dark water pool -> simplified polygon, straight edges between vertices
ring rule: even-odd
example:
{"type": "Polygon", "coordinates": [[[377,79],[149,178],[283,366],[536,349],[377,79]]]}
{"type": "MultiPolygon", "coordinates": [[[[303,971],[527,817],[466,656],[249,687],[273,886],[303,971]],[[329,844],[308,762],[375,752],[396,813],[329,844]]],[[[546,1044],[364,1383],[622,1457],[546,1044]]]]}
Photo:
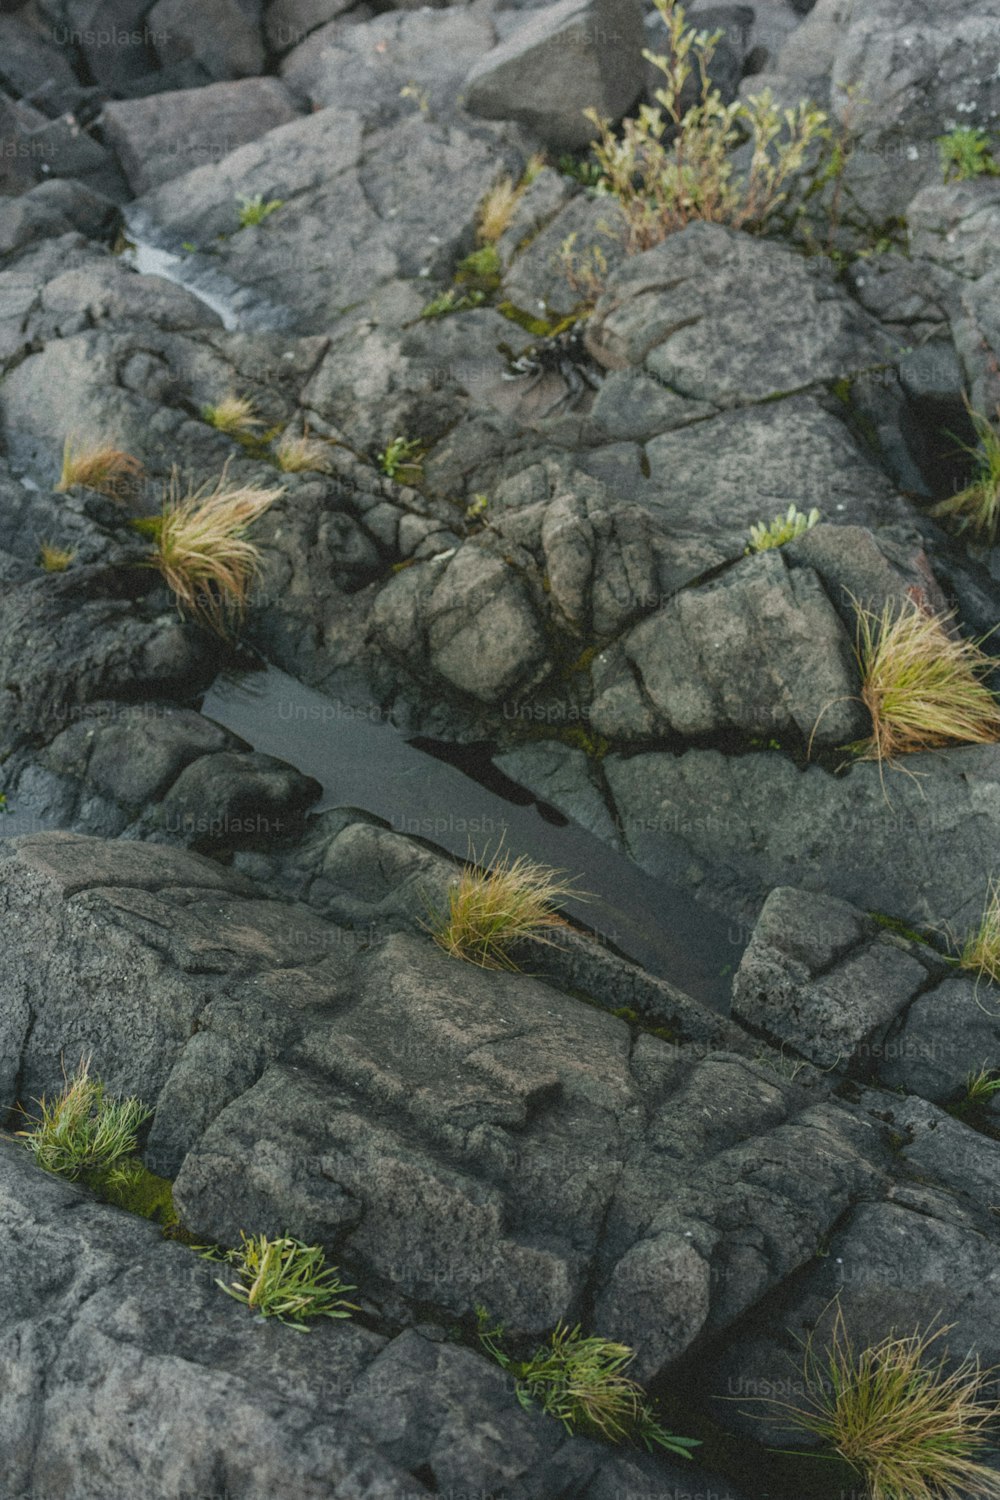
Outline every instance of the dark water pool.
{"type": "Polygon", "coordinates": [[[566,871],[593,900],[567,902],[566,911],[608,943],[659,976],[719,1010],[729,1009],[731,975],[739,961],[743,937],[720,916],[696,902],[686,890],[652,879],[596,836],[543,807],[527,792],[506,781],[506,796],[496,790],[507,778],[490,776],[490,786],[406,740],[375,711],[331,700],[274,667],[215,682],[203,701],[202,712],[264,752],[284,759],[320,782],[324,793],[316,810],[353,806],[382,819],[398,832],[416,835],[459,857],[488,854],[500,846],[566,871]]]}

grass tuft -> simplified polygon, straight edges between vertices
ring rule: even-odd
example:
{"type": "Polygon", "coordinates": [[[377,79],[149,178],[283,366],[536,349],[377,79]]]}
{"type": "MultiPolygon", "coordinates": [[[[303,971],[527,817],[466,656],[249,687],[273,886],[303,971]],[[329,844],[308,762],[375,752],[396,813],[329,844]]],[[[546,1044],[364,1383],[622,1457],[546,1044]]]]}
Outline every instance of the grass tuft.
{"type": "Polygon", "coordinates": [[[973,410],[967,401],[967,409],[977,437],[977,445],[961,444],[961,448],[974,458],[976,471],[972,480],[964,489],[933,506],[929,512],[933,517],[954,517],[960,530],[967,530],[978,540],[990,545],[996,542],[1000,525],[1000,433],[992,422],[982,414],[973,410]]]}
{"type": "Polygon", "coordinates": [[[201,408],[202,419],[220,431],[233,436],[241,436],[251,435],[254,429],[260,429],[265,425],[257,415],[252,401],[248,398],[232,395],[224,397],[217,405],[207,404],[201,408]]]}
{"type": "Polygon", "coordinates": [[[613,1443],[641,1441],[651,1452],[655,1446],[689,1459],[699,1440],[677,1437],[665,1430],[657,1420],[645,1390],[625,1372],[636,1356],[630,1347],[595,1336],[585,1336],[580,1328],[559,1323],[547,1341],[527,1361],[513,1361],[502,1348],[503,1328],[493,1323],[484,1307],[475,1308],[482,1346],[515,1378],[518,1401],[526,1409],[537,1403],[545,1413],[559,1420],[571,1436],[577,1432],[613,1443]]]}
{"type": "Polygon", "coordinates": [[[966,1086],[965,1103],[972,1105],[980,1105],[990,1102],[995,1094],[1000,1091],[1000,1077],[996,1068],[990,1068],[984,1064],[977,1073],[970,1074],[966,1086]]]}
{"type": "Polygon", "coordinates": [[[62,548],[43,540],[39,546],[39,552],[38,561],[43,570],[50,573],[65,572],[76,556],[75,550],[62,548]]]}
{"type": "Polygon", "coordinates": [[[814,506],[807,515],[799,512],[794,504],[790,504],[784,517],[778,515],[769,524],[759,523],[750,526],[750,542],[745,551],[749,554],[779,547],[797,538],[813,527],[820,519],[820,512],[814,506]]]}
{"type": "Polygon", "coordinates": [[[970,1354],[956,1365],[932,1348],[950,1327],[898,1337],[894,1332],[876,1344],[859,1350],[852,1344],[839,1306],[828,1345],[820,1351],[813,1334],[805,1341],[804,1406],[769,1399],[796,1426],[820,1439],[824,1446],[840,1456],[866,1483],[869,1500],[964,1500],[965,1495],[1000,1498],[1000,1475],[979,1462],[993,1448],[990,1432],[998,1416],[998,1405],[984,1396],[988,1374],[970,1354]]]}
{"type": "Polygon", "coordinates": [[[65,439],[60,477],[55,489],[55,493],[63,493],[77,485],[90,489],[120,502],[142,472],[142,465],[137,459],[110,444],[95,444],[74,450],[74,439],[70,436],[65,439]]]}
{"type": "Polygon", "coordinates": [[[959,127],[937,139],[944,181],[964,181],[983,175],[998,175],[1000,169],[992,154],[988,135],[983,129],[976,127],[959,127]]]}
{"type": "Polygon", "coordinates": [[[490,189],[481,202],[477,214],[477,238],[481,244],[495,244],[510,225],[522,189],[509,174],[504,174],[490,189]]]}
{"type": "Polygon", "coordinates": [[[252,486],[229,486],[224,472],[213,488],[208,485],[183,494],[175,469],[163,503],[161,515],[140,523],[154,538],[151,565],[157,568],[174,594],[179,608],[226,639],[245,612],[251,588],[260,571],[260,554],[255,544],[246,537],[249,529],[284,492],[284,487],[263,489],[252,486]]]}
{"type": "Polygon", "coordinates": [[[985,906],[978,926],[966,936],[959,955],[959,967],[1000,984],[1000,882],[990,879],[985,906]]]}
{"type": "Polygon", "coordinates": [[[241,1232],[241,1246],[226,1253],[223,1258],[235,1269],[237,1279],[229,1283],[218,1280],[216,1284],[224,1291],[263,1317],[273,1317],[299,1331],[310,1331],[302,1319],[319,1317],[348,1318],[359,1308],[345,1300],[342,1294],[357,1289],[340,1281],[336,1267],[326,1268],[323,1250],[289,1237],[269,1239],[263,1234],[249,1238],[241,1232]]]}
{"type": "Polygon", "coordinates": [[[515,858],[505,852],[488,871],[468,864],[450,887],[447,913],[433,913],[428,927],[437,943],[448,954],[484,968],[518,971],[509,949],[527,937],[546,942],[546,932],[567,925],[557,909],[569,896],[583,897],[555,871],[522,856],[515,858]]]}
{"type": "Polygon", "coordinates": [[[151,1113],[137,1098],[113,1099],[108,1097],[103,1083],[89,1076],[89,1059],[83,1059],[61,1093],[51,1102],[44,1096],[36,1102],[40,1111],[31,1129],[17,1132],[33,1155],[37,1164],[46,1171],[74,1180],[85,1174],[105,1172],[136,1151],[138,1130],[151,1113]]]}
{"type": "Polygon", "coordinates": [[[872,737],[856,747],[864,758],[891,762],[899,755],[957,743],[992,743],[1000,739],[1000,705],[982,680],[997,664],[981,650],[981,643],[952,635],[948,628],[953,616],[928,614],[911,602],[901,607],[889,600],[880,612],[857,605],[856,654],[862,678],[862,700],[871,715],[872,737]]]}
{"type": "Polygon", "coordinates": [[[321,439],[309,437],[307,432],[302,435],[285,435],[275,444],[274,451],[275,460],[282,471],[292,473],[312,471],[328,474],[331,470],[329,450],[331,444],[321,439]]]}

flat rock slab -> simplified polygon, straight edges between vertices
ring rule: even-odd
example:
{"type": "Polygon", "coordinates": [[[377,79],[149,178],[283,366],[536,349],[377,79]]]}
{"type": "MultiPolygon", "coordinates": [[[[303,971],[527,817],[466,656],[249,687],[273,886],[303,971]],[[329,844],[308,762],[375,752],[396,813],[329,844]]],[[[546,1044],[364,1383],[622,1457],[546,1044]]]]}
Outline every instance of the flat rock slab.
{"type": "Polygon", "coordinates": [[[152,1167],[175,1177],[181,1216],[199,1237],[231,1244],[241,1232],[290,1232],[328,1247],[367,1294],[386,1307],[438,1307],[445,1318],[466,1317],[480,1301],[524,1334],[539,1334],[581,1307],[585,1288],[594,1288],[600,1331],[635,1346],[644,1380],[680,1356],[707,1326],[724,1327],[784,1278],[861,1189],[880,1180],[879,1149],[850,1115],[748,1057],[632,1033],[622,1021],[528,976],[485,973],[447,958],[426,938],[398,934],[370,947],[305,907],[266,896],[243,877],[184,850],[41,834],[0,848],[0,897],[8,943],[0,1000],[8,1074],[3,1093],[28,1099],[58,1089],[63,1061],[87,1053],[111,1088],[141,1096],[156,1111],[146,1153],[152,1167]],[[763,1214],[772,1227],[752,1254],[735,1246],[763,1214]],[[759,1179],[762,1154],[770,1161],[767,1186],[759,1179]]]}

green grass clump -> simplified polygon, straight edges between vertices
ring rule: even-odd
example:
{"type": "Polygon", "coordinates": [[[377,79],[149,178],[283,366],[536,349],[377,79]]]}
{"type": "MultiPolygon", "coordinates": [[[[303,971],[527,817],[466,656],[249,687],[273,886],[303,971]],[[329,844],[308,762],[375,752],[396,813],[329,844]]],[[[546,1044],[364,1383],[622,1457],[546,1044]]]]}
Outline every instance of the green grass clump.
{"type": "Polygon", "coordinates": [[[769,1399],[793,1425],[820,1439],[825,1448],[839,1455],[864,1481],[869,1500],[964,1500],[964,1496],[1000,1497],[1000,1475],[979,1462],[992,1448],[991,1432],[1000,1410],[985,1394],[988,1375],[970,1354],[955,1366],[945,1353],[932,1352],[932,1346],[951,1329],[900,1336],[892,1333],[877,1343],[857,1350],[849,1337],[839,1307],[828,1345],[820,1351],[812,1334],[805,1342],[803,1406],[769,1399]]]}
{"type": "Polygon", "coordinates": [[[40,1112],[30,1129],[18,1132],[38,1165],[46,1171],[74,1180],[91,1173],[105,1173],[136,1151],[138,1130],[151,1114],[136,1097],[117,1099],[108,1097],[104,1084],[89,1075],[89,1059],[83,1059],[59,1096],[50,1102],[45,1096],[36,1101],[40,1112]]]}
{"type": "Polygon", "coordinates": [[[790,504],[784,517],[778,515],[769,524],[759,523],[750,526],[750,542],[745,550],[747,554],[763,551],[779,547],[797,538],[813,527],[820,519],[820,512],[814,506],[807,515],[799,512],[794,504],[790,504]]]}
{"type": "Polygon", "coordinates": [[[55,489],[55,493],[63,493],[72,487],[78,485],[102,494],[111,499],[122,500],[142,473],[142,465],[137,459],[111,444],[93,442],[75,449],[73,437],[66,437],[64,447],[60,477],[55,489]]]}
{"type": "Polygon", "coordinates": [[[546,941],[546,932],[566,925],[557,908],[570,896],[581,894],[561,878],[561,873],[521,856],[514,858],[506,852],[487,871],[467,864],[450,888],[447,913],[433,913],[428,927],[435,941],[450,955],[484,968],[516,971],[518,967],[511,955],[510,948],[527,938],[546,941]]]}
{"type": "Polygon", "coordinates": [[[977,927],[968,934],[961,948],[958,959],[959,967],[1000,984],[1000,883],[991,878],[983,912],[977,927]]]}
{"type": "Polygon", "coordinates": [[[239,207],[238,216],[239,226],[243,228],[259,224],[284,205],[284,200],[271,199],[266,201],[262,195],[258,194],[253,196],[239,195],[236,200],[239,207]]]}
{"type": "Polygon", "coordinates": [[[584,1335],[580,1326],[572,1328],[560,1323],[545,1343],[526,1361],[513,1361],[502,1348],[503,1328],[493,1324],[485,1308],[476,1307],[480,1341],[485,1349],[516,1379],[516,1395],[524,1409],[536,1404],[563,1424],[568,1433],[601,1438],[611,1443],[641,1442],[651,1451],[656,1447],[689,1460],[699,1440],[678,1437],[666,1431],[656,1419],[649,1399],[643,1388],[626,1373],[636,1354],[627,1346],[597,1337],[584,1335]]]}
{"type": "Polygon", "coordinates": [[[486,243],[459,261],[455,274],[455,280],[457,284],[478,289],[485,293],[496,291],[500,284],[503,268],[499,253],[493,244],[486,243]]]}
{"type": "Polygon", "coordinates": [[[230,486],[224,473],[215,484],[185,492],[175,470],[163,502],[161,514],[138,524],[154,538],[150,565],[156,567],[174,595],[179,609],[225,638],[244,615],[251,588],[260,571],[260,552],[246,532],[284,492],[284,488],[262,489],[251,486],[230,486]]]}
{"type": "Polygon", "coordinates": [[[76,555],[75,550],[62,548],[44,540],[40,543],[38,561],[43,570],[50,573],[63,572],[68,568],[76,555]]]}
{"type": "Polygon", "coordinates": [[[865,758],[893,762],[899,755],[957,743],[992,743],[1000,739],[1000,705],[982,680],[997,664],[981,650],[981,643],[954,636],[948,629],[952,617],[926,613],[911,601],[902,606],[888,600],[880,613],[857,605],[856,654],[862,679],[862,699],[872,719],[872,736],[854,748],[865,758]]]}
{"type": "Polygon", "coordinates": [[[937,142],[942,169],[945,182],[969,180],[981,175],[997,175],[1000,169],[991,152],[988,134],[983,129],[976,127],[959,127],[938,138],[937,142]]]}
{"type": "Polygon", "coordinates": [[[722,33],[707,34],[688,27],[683,7],[674,0],[654,0],[667,31],[666,54],[644,53],[664,77],[652,105],[641,105],[638,116],[625,119],[619,127],[593,109],[585,112],[599,133],[591,150],[600,170],[597,189],[616,196],[626,222],[626,248],[629,254],[650,248],[696,219],[760,231],[786,201],[793,182],[830,137],[826,115],[803,100],[793,109],[781,109],[770,90],[726,104],[710,80],[709,65],[722,33]],[[732,151],[747,138],[753,143],[747,169],[737,171],[732,151]]]}
{"type": "Polygon", "coordinates": [[[965,1100],[969,1105],[980,1105],[990,1102],[995,1094],[1000,1093],[1000,1077],[996,1068],[991,1069],[985,1063],[977,1073],[970,1074],[967,1082],[965,1100]]]}
{"type": "Polygon", "coordinates": [[[357,1289],[341,1282],[334,1267],[326,1268],[323,1250],[289,1237],[270,1239],[263,1235],[249,1237],[241,1233],[241,1246],[222,1256],[235,1270],[237,1279],[228,1283],[218,1280],[216,1284],[224,1291],[263,1317],[273,1317],[299,1331],[310,1331],[302,1319],[317,1317],[348,1318],[358,1308],[344,1299],[342,1294],[357,1289]]]}
{"type": "Polygon", "coordinates": [[[967,401],[967,408],[976,433],[977,443],[959,445],[975,460],[975,473],[970,483],[960,491],[933,506],[930,512],[932,516],[954,518],[960,530],[969,531],[975,539],[992,546],[996,542],[1000,525],[1000,433],[995,425],[982,414],[973,410],[967,401]]]}
{"type": "Polygon", "coordinates": [[[392,440],[377,456],[377,462],[381,470],[387,477],[398,480],[402,483],[416,482],[422,475],[422,443],[418,440],[409,440],[401,436],[392,440]]]}

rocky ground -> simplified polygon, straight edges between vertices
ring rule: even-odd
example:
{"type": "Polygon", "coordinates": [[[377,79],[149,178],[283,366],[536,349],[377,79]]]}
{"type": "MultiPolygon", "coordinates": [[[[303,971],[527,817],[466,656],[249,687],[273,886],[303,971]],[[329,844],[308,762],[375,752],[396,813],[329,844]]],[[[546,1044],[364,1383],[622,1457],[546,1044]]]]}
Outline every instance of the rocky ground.
{"type": "Polygon", "coordinates": [[[620,117],[641,98],[659,19],[622,0],[351,6],[348,0],[29,0],[0,14],[0,737],[1,846],[0,1139],[0,1500],[369,1499],[436,1494],[454,1500],[805,1500],[843,1494],[820,1464],[776,1459],[788,1437],[754,1398],[794,1389],[800,1339],[838,1295],[849,1328],[867,1340],[939,1318],[954,1349],[998,1363],[1000,1106],[960,1107],[969,1074],[1000,1067],[1000,1004],[912,930],[961,935],[980,914],[1000,841],[1000,750],[968,746],[911,758],[912,775],[844,760],[838,747],[865,734],[849,601],[926,600],[976,636],[996,626],[1000,594],[996,552],[962,544],[927,513],[964,481],[965,396],[981,412],[1000,402],[1000,178],[943,183],[936,138],[959,123],[994,128],[1000,104],[1000,0],[783,0],[691,8],[697,24],[724,28],[714,67],[722,90],[814,97],[842,131],[844,170],[796,233],[760,237],[701,222],[626,258],[613,203],[580,180],[586,105],[620,117]],[[719,933],[719,968],[740,952],[728,1016],[582,935],[524,956],[525,974],[482,973],[441,953],[421,924],[455,867],[440,849],[354,807],[312,812],[322,789],[304,767],[263,752],[199,711],[213,680],[266,659],[347,712],[390,715],[405,733],[471,754],[630,857],[652,882],[693,892],[719,933]],[[59,1087],[63,1063],[86,1053],[105,1082],[154,1110],[142,1149],[199,1244],[286,1232],[325,1247],[358,1287],[359,1315],[300,1336],[221,1296],[212,1266],[147,1222],[38,1171],[14,1136],[19,1107],[59,1087]],[[129,518],[153,513],[173,468],[204,482],[229,475],[287,488],[257,527],[266,569],[236,647],[180,618],[129,518]],[[625,1343],[672,1429],[702,1440],[693,1462],[595,1442],[518,1403],[513,1382],[476,1340],[475,1305],[485,1304],[528,1351],[563,1318],[625,1343]],[[251,398],[268,432],[329,438],[328,471],[277,475],[262,443],[241,443],[203,421],[202,407],[232,393],[251,398]],[[127,506],[84,488],[53,492],[69,434],[112,440],[145,468],[127,506]],[[464,271],[485,194],[547,152],[498,244],[499,272],[477,287],[464,271]],[[604,287],[572,335],[545,336],[582,303],[559,255],[570,236],[605,255],[604,287]],[[821,521],[784,548],[746,556],[749,528],[796,505],[821,521]],[[425,450],[418,471],[388,478],[376,458],[398,436],[425,450]],[[74,552],[64,573],[38,567],[43,540],[74,552]],[[240,228],[240,198],[282,205],[240,228]],[[449,289],[472,305],[422,318],[449,289]]]}

